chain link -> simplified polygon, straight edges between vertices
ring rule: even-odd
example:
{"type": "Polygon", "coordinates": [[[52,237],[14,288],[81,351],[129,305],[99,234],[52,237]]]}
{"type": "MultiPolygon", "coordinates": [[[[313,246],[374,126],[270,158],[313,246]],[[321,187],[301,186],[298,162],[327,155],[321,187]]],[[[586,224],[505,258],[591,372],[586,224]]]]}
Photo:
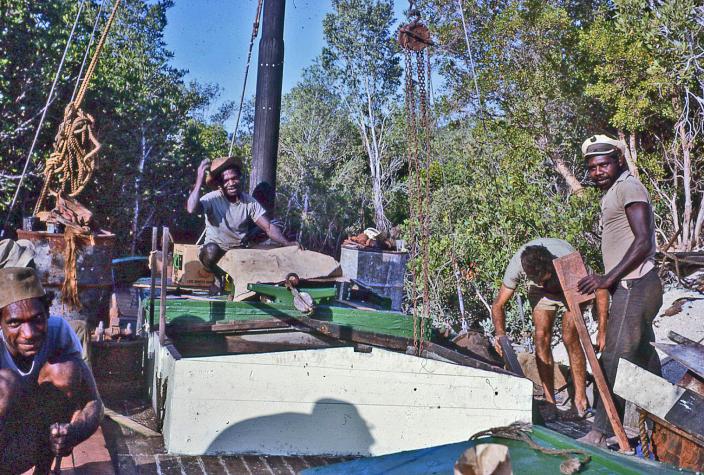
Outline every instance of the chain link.
{"type": "Polygon", "coordinates": [[[410,200],[410,244],[409,249],[414,257],[421,256],[421,267],[422,295],[418,295],[418,273],[414,265],[411,271],[413,283],[412,297],[414,325],[414,347],[417,354],[421,355],[426,337],[426,325],[430,322],[429,233],[430,179],[431,142],[428,96],[426,85],[426,58],[424,50],[414,51],[404,48],[404,53],[406,70],[405,83],[406,108],[408,141],[408,159],[410,182],[410,191],[416,198],[415,203],[410,200]],[[419,316],[418,302],[422,298],[422,308],[419,316]],[[415,81],[418,85],[418,97],[416,100],[415,81]]]}

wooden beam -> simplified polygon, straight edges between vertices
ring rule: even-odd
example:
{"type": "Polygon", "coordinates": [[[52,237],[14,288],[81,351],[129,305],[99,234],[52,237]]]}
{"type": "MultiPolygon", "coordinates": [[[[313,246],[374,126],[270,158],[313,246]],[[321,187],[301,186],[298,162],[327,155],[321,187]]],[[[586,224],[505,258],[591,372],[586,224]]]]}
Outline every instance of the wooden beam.
{"type": "Polygon", "coordinates": [[[689,434],[704,445],[704,397],[692,391],[670,383],[666,380],[624,359],[620,359],[614,389],[615,393],[656,417],[689,434]]]}
{"type": "Polygon", "coordinates": [[[166,338],[166,305],[167,283],[168,258],[169,240],[169,227],[162,227],[162,259],[161,274],[160,297],[159,328],[159,337],[161,345],[163,346],[166,338]]]}
{"type": "Polygon", "coordinates": [[[105,416],[122,426],[134,431],[146,437],[160,437],[163,435],[135,421],[128,417],[118,413],[106,407],[104,411],[105,416]]]}
{"type": "Polygon", "coordinates": [[[154,327],[154,299],[156,279],[156,267],[157,265],[156,254],[158,243],[158,227],[152,227],[150,261],[150,295],[149,299],[150,303],[149,312],[149,331],[152,331],[154,327]]]}
{"type": "Polygon", "coordinates": [[[190,324],[186,325],[170,324],[168,327],[168,334],[172,335],[199,333],[226,333],[244,331],[291,328],[291,323],[295,320],[291,319],[270,318],[270,319],[257,320],[235,321],[226,323],[206,324],[190,324]]]}
{"type": "Polygon", "coordinates": [[[509,339],[504,335],[497,337],[502,350],[502,357],[507,366],[509,370],[521,377],[525,377],[523,370],[518,360],[515,352],[511,344],[509,339]]]}
{"type": "Polygon", "coordinates": [[[608,386],[595,352],[579,305],[594,298],[594,294],[581,294],[576,285],[587,274],[586,268],[578,251],[565,256],[555,259],[553,263],[565,296],[568,308],[576,326],[581,345],[589,361],[600,396],[613,430],[617,438],[620,450],[624,452],[630,452],[631,448],[608,386]]]}

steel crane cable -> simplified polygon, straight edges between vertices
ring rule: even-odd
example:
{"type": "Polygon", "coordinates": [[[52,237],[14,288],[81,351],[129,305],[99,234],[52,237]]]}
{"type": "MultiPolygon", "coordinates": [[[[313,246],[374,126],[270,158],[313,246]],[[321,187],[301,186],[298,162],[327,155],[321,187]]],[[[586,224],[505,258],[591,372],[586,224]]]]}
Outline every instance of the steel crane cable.
{"type": "Polygon", "coordinates": [[[73,41],[75,31],[83,9],[87,0],[82,0],[75,18],[65,47],[55,75],[44,107],[29,150],[25,162],[23,169],[12,200],[10,205],[2,228],[0,231],[0,237],[3,237],[15,206],[21,189],[41,130],[46,117],[47,111],[51,103],[57,83],[63,68],[68,51],[73,41]]]}
{"type": "Polygon", "coordinates": [[[253,23],[252,32],[249,45],[246,67],[245,68],[244,79],[236,122],[233,132],[229,148],[228,156],[231,156],[238,131],[245,95],[249,69],[250,65],[254,42],[258,35],[259,25],[262,10],[263,0],[259,0],[258,3],[255,18],[253,23]]]}

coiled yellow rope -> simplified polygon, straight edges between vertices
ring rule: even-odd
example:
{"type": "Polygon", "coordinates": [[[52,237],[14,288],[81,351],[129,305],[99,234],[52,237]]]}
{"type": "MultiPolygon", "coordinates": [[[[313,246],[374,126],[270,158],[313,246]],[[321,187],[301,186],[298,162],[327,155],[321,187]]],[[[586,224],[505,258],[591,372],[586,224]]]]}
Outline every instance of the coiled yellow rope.
{"type": "Polygon", "coordinates": [[[47,160],[44,173],[44,185],[34,209],[35,216],[41,210],[48,194],[57,195],[67,190],[69,196],[74,197],[81,193],[92,177],[95,169],[97,154],[101,147],[93,132],[95,121],[91,115],[84,112],[81,108],[87,89],[96,69],[99,57],[115,18],[121,0],[116,0],[109,18],[94,53],[82,84],[74,100],[66,106],[63,120],[59,127],[54,143],[54,150],[47,160]],[[58,181],[58,185],[52,189],[52,181],[58,181]]]}

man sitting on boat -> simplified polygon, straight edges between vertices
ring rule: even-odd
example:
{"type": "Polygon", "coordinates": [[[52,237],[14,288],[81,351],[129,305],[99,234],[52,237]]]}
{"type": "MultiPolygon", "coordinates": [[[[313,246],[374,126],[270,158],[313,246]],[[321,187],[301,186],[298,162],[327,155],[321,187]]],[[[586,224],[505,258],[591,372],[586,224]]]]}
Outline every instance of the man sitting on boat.
{"type": "Polygon", "coordinates": [[[103,407],[91,371],[82,359],[80,344],[76,335],[66,321],[59,317],[49,317],[49,301],[34,269],[12,267],[0,269],[0,325],[2,340],[0,352],[0,473],[20,474],[35,466],[35,473],[48,473],[54,456],[67,456],[75,446],[89,437],[96,431],[103,416],[103,407]]]}
{"type": "Polygon", "coordinates": [[[199,164],[195,185],[187,200],[186,208],[189,213],[204,213],[206,225],[205,241],[200,251],[199,258],[204,267],[216,276],[216,290],[223,291],[225,272],[216,265],[228,250],[246,246],[246,238],[248,231],[248,218],[264,231],[271,240],[284,246],[298,245],[295,241],[289,241],[277,226],[272,225],[271,221],[266,217],[266,211],[259,202],[241,190],[242,172],[242,161],[235,157],[221,157],[212,161],[204,160],[199,164]],[[205,185],[216,189],[200,197],[200,190],[205,179],[205,185]],[[208,167],[209,171],[207,178],[205,177],[208,167]]]}
{"type": "MultiPolygon", "coordinates": [[[[566,311],[564,295],[553,265],[553,259],[575,252],[574,248],[565,240],[550,238],[539,238],[524,244],[512,257],[506,269],[502,285],[492,307],[492,317],[496,331],[497,341],[495,345],[497,352],[503,354],[497,338],[506,334],[505,314],[504,307],[513,295],[518,284],[524,277],[528,279],[528,298],[531,304],[535,331],[536,364],[547,402],[554,405],[554,363],[551,347],[554,321],[558,311],[566,311]]],[[[580,344],[576,327],[570,315],[567,311],[562,318],[562,335],[568,355],[575,390],[574,405],[579,415],[583,416],[588,408],[588,400],[586,394],[586,367],[585,356],[580,344]]],[[[603,350],[608,304],[608,294],[600,291],[597,295],[596,311],[599,323],[598,346],[603,350]]]]}

